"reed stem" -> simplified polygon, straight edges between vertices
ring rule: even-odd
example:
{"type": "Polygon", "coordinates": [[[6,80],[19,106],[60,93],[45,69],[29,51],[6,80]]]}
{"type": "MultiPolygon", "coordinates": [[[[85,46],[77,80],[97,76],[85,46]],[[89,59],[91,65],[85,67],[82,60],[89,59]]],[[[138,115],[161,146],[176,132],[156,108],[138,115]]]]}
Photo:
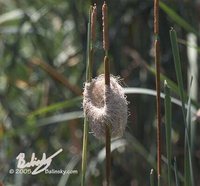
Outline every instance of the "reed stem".
{"type": "MultiPolygon", "coordinates": [[[[93,53],[93,49],[91,47],[92,43],[91,34],[91,28],[92,24],[91,23],[93,7],[91,6],[89,10],[89,18],[87,34],[87,56],[86,63],[87,61],[86,70],[86,82],[90,82],[92,78],[92,67],[93,53]]],[[[85,179],[86,171],[87,161],[88,143],[88,130],[89,126],[88,121],[85,115],[84,122],[84,126],[83,139],[82,156],[82,168],[81,173],[82,171],[81,178],[81,186],[85,186],[85,179]]]]}
{"type": "Polygon", "coordinates": [[[160,49],[159,32],[159,0],[154,0],[154,33],[155,41],[154,39],[155,55],[156,75],[156,88],[157,94],[156,98],[157,116],[157,173],[158,183],[160,183],[161,171],[161,122],[160,105],[160,49]]]}
{"type": "MultiPolygon", "coordinates": [[[[109,45],[108,32],[108,20],[107,5],[105,1],[102,7],[102,12],[103,30],[103,47],[105,52],[104,63],[105,84],[105,88],[106,92],[108,90],[109,92],[110,84],[110,68],[108,54],[109,45]]],[[[111,144],[111,140],[110,127],[109,123],[105,125],[105,129],[106,133],[105,136],[106,144],[106,186],[110,186],[111,165],[111,147],[110,149],[111,144]]]]}

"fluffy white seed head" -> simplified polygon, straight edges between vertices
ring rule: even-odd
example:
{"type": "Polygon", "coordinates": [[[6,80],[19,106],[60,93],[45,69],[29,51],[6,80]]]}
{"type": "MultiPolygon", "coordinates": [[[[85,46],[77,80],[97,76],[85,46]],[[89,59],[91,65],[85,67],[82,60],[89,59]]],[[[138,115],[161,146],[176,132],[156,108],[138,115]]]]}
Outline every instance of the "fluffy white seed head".
{"type": "Polygon", "coordinates": [[[111,138],[116,138],[122,136],[126,126],[128,114],[127,102],[124,93],[123,89],[118,82],[118,78],[111,76],[110,79],[110,86],[105,86],[104,75],[100,75],[89,83],[85,84],[83,95],[83,107],[85,115],[88,118],[91,130],[98,139],[105,139],[105,125],[110,125],[111,133],[111,138]]]}

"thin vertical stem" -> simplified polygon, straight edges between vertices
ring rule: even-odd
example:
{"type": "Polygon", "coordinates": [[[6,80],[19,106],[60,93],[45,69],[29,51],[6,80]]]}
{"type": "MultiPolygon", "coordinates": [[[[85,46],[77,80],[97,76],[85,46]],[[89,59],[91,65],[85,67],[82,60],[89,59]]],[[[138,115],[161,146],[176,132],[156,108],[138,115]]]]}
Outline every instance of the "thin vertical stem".
{"type": "Polygon", "coordinates": [[[160,52],[160,48],[159,41],[157,40],[155,40],[155,49],[156,55],[155,54],[156,71],[156,86],[157,94],[156,98],[157,112],[157,166],[158,176],[162,175],[161,174],[161,124],[160,103],[160,55],[159,57],[160,52]]]}
{"type": "Polygon", "coordinates": [[[176,186],[179,186],[178,173],[176,159],[176,157],[174,157],[174,166],[175,178],[176,186]]]}
{"type": "Polygon", "coordinates": [[[171,166],[171,155],[172,151],[171,138],[171,128],[172,130],[171,122],[171,118],[172,114],[171,109],[171,102],[170,87],[169,89],[166,79],[164,83],[165,97],[165,122],[166,138],[166,147],[168,163],[167,165],[168,167],[168,186],[171,186],[172,179],[171,166]]]}
{"type": "MultiPolygon", "coordinates": [[[[111,152],[110,148],[111,144],[110,127],[109,123],[105,125],[106,137],[105,135],[106,145],[106,186],[109,186],[110,184],[111,165],[111,152]]],[[[104,58],[104,65],[105,81],[105,91],[109,91],[110,85],[110,70],[109,59],[106,55],[104,58]]],[[[106,103],[106,100],[105,101],[106,103]]]]}
{"type": "Polygon", "coordinates": [[[106,125],[106,186],[109,186],[110,185],[110,181],[111,165],[111,151],[110,147],[111,145],[111,141],[110,138],[111,140],[110,131],[110,126],[108,125],[106,125]]]}
{"type": "MultiPolygon", "coordinates": [[[[109,45],[108,32],[108,20],[107,5],[105,1],[102,7],[102,12],[103,30],[103,47],[105,52],[104,63],[105,82],[105,91],[109,91],[110,83],[110,68],[108,54],[109,45]]],[[[110,151],[111,141],[110,127],[109,123],[105,125],[105,129],[106,133],[105,135],[106,145],[106,186],[110,186],[110,182],[111,166],[111,149],[110,151]]]]}
{"type": "MultiPolygon", "coordinates": [[[[106,133],[106,185],[109,186],[110,184],[110,180],[111,164],[111,152],[110,148],[111,142],[110,132],[110,128],[109,124],[107,124],[105,125],[106,133]]],[[[110,74],[109,59],[106,55],[104,58],[104,62],[105,78],[105,86],[108,86],[106,87],[104,88],[109,88],[110,84],[110,74]]]]}
{"type": "MultiPolygon", "coordinates": [[[[84,119],[84,125],[83,140],[82,157],[82,168],[81,173],[82,171],[81,178],[81,186],[85,186],[85,180],[86,170],[87,160],[88,142],[88,130],[89,126],[88,125],[88,121],[86,117],[84,119]]],[[[92,54],[91,51],[91,19],[92,7],[91,5],[89,12],[89,18],[87,34],[87,57],[86,62],[87,60],[86,73],[86,81],[89,82],[91,81],[92,73],[91,64],[91,60],[93,52],[92,54]]]]}
{"type": "Polygon", "coordinates": [[[154,0],[154,35],[155,39],[154,43],[155,51],[155,56],[156,74],[156,88],[157,94],[156,98],[157,114],[157,172],[158,182],[160,182],[161,170],[161,122],[160,105],[160,50],[159,33],[159,0],[154,0]]]}
{"type": "Polygon", "coordinates": [[[85,186],[85,176],[86,172],[87,156],[87,152],[88,146],[87,148],[88,144],[88,122],[86,117],[84,120],[84,130],[83,139],[83,143],[82,158],[82,169],[81,182],[81,186],[85,186]]]}
{"type": "Polygon", "coordinates": [[[106,55],[104,58],[104,63],[105,77],[105,85],[110,86],[110,68],[109,59],[106,55]]]}
{"type": "Polygon", "coordinates": [[[154,186],[155,185],[154,182],[154,171],[155,170],[151,169],[150,174],[150,186],[154,186]]]}

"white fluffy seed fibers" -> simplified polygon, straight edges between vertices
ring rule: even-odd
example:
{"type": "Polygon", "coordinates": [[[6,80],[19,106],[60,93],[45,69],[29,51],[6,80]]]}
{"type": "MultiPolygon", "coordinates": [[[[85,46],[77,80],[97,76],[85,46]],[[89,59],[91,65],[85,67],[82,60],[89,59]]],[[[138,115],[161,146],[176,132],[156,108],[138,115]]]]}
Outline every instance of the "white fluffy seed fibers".
{"type": "Polygon", "coordinates": [[[111,138],[116,138],[122,136],[126,126],[128,114],[127,102],[124,93],[123,89],[118,82],[118,79],[112,76],[110,78],[110,86],[105,86],[104,75],[100,75],[89,83],[85,83],[83,95],[83,107],[85,115],[88,118],[91,130],[98,139],[105,139],[105,125],[110,125],[111,133],[111,138]]]}

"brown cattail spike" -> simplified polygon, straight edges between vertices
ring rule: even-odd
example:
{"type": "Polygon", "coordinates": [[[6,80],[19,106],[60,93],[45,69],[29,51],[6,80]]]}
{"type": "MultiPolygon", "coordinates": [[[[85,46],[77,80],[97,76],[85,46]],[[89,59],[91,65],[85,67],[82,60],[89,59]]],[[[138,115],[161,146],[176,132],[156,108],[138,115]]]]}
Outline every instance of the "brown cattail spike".
{"type": "Polygon", "coordinates": [[[97,11],[97,7],[95,3],[93,7],[92,7],[91,22],[91,37],[92,43],[94,43],[96,35],[96,23],[97,11]]]}
{"type": "Polygon", "coordinates": [[[103,47],[105,51],[108,51],[109,47],[108,34],[108,20],[107,9],[107,5],[105,1],[102,7],[102,14],[103,28],[103,47]]]}
{"type": "Polygon", "coordinates": [[[157,35],[158,35],[159,31],[159,0],[154,0],[154,34],[157,35]]]}

